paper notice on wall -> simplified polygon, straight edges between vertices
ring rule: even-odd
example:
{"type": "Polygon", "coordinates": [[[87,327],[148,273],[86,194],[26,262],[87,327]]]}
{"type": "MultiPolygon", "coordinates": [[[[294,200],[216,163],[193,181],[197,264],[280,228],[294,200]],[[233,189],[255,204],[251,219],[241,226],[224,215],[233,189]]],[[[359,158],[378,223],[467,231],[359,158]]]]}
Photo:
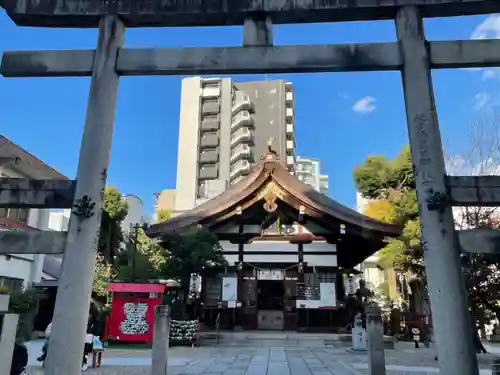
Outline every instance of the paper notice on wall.
{"type": "Polygon", "coordinates": [[[320,296],[321,306],[332,307],[337,305],[336,296],[336,287],[335,283],[320,283],[320,296]]]}
{"type": "Polygon", "coordinates": [[[222,280],[222,300],[228,302],[232,301],[233,302],[237,301],[237,285],[238,279],[235,277],[223,277],[222,280]]]}

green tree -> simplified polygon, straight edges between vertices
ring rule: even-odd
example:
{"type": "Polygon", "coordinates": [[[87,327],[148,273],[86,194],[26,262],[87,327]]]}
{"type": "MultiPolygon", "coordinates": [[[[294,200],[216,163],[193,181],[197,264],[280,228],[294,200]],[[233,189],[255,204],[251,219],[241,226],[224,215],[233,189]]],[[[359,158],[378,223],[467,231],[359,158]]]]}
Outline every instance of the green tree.
{"type": "Polygon", "coordinates": [[[184,234],[172,233],[163,237],[163,245],[168,251],[168,258],[166,259],[165,268],[169,273],[171,278],[179,280],[182,286],[184,299],[184,306],[189,294],[189,287],[192,274],[206,275],[206,274],[220,270],[227,266],[227,262],[224,256],[216,235],[205,229],[197,229],[184,234]]]}
{"type": "Polygon", "coordinates": [[[373,200],[367,206],[365,213],[377,219],[401,225],[403,229],[401,236],[394,238],[387,239],[387,244],[379,253],[379,265],[385,269],[390,268],[407,275],[413,298],[412,309],[418,313],[425,313],[425,269],[422,257],[423,253],[420,240],[419,212],[413,175],[410,149],[407,144],[396,157],[391,160],[381,156],[369,156],[364,163],[354,168],[354,176],[357,188],[364,197],[373,200]]]}
{"type": "Polygon", "coordinates": [[[109,282],[113,280],[116,276],[114,268],[111,264],[107,264],[102,261],[98,259],[95,266],[93,282],[93,287],[92,291],[94,296],[98,299],[104,301],[108,293],[107,289],[109,282]]]}
{"type": "Polygon", "coordinates": [[[157,215],[156,222],[159,223],[167,221],[171,216],[172,212],[171,210],[165,209],[160,209],[157,213],[157,215]]]}
{"type": "Polygon", "coordinates": [[[121,224],[128,212],[128,205],[116,187],[105,187],[103,201],[103,210],[101,218],[100,233],[98,245],[98,253],[93,282],[93,296],[99,300],[104,300],[107,294],[107,284],[114,278],[115,274],[113,265],[115,256],[121,247],[123,240],[123,234],[121,228],[121,224]]]}
{"type": "Polygon", "coordinates": [[[122,280],[130,280],[134,279],[143,281],[161,279],[170,277],[166,264],[168,256],[168,251],[163,248],[154,241],[145,235],[143,228],[138,228],[137,233],[133,232],[126,236],[124,246],[119,252],[116,258],[116,278],[122,280]]]}
{"type": "MultiPolygon", "coordinates": [[[[379,252],[380,264],[383,268],[393,268],[408,275],[413,297],[413,307],[416,312],[424,313],[425,270],[420,238],[419,212],[411,165],[411,158],[408,146],[405,146],[398,156],[392,160],[382,157],[368,157],[365,162],[355,168],[354,175],[358,189],[364,197],[374,200],[368,203],[365,213],[371,217],[402,225],[403,229],[402,235],[396,238],[387,239],[387,245],[379,252]]],[[[489,320],[494,312],[500,318],[500,264],[499,259],[479,254],[470,254],[464,258],[464,275],[469,295],[469,304],[472,313],[481,324],[489,320]]],[[[500,219],[496,209],[473,207],[454,210],[457,229],[485,228],[500,228],[500,219]]],[[[465,155],[472,160],[478,160],[472,156],[476,153],[489,156],[496,155],[494,151],[485,152],[482,148],[485,144],[496,147],[500,144],[500,136],[498,142],[491,142],[491,132],[477,131],[482,137],[489,134],[487,143],[476,139],[472,148],[465,155]]],[[[459,174],[491,174],[491,162],[475,164],[474,168],[464,169],[467,158],[459,157],[451,164],[460,166],[459,174]]]]}
{"type": "Polygon", "coordinates": [[[98,251],[102,256],[105,263],[112,264],[115,253],[119,248],[123,240],[123,234],[121,228],[121,224],[127,215],[128,211],[128,206],[127,201],[123,199],[119,191],[116,187],[109,186],[104,189],[103,209],[101,221],[100,235],[98,247],[98,251]]]}

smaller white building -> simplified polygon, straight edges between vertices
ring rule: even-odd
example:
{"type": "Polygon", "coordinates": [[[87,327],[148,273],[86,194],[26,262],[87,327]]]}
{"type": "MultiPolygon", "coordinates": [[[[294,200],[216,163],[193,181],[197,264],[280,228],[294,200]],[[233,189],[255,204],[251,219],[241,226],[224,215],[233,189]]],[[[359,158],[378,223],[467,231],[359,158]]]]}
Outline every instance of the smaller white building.
{"type": "MultiPolygon", "coordinates": [[[[0,177],[35,179],[68,179],[63,175],[3,136],[0,136],[0,177]]],[[[13,254],[11,255],[0,255],[0,285],[13,289],[24,288],[41,281],[45,254],[13,254]]],[[[51,210],[47,209],[6,208],[0,206],[0,230],[50,230],[51,210]]]]}
{"type": "Polygon", "coordinates": [[[317,159],[309,158],[304,158],[299,156],[296,160],[295,170],[295,174],[299,180],[311,186],[316,190],[320,192],[325,195],[328,195],[328,183],[329,179],[327,174],[321,174],[320,160],[317,159]]]}

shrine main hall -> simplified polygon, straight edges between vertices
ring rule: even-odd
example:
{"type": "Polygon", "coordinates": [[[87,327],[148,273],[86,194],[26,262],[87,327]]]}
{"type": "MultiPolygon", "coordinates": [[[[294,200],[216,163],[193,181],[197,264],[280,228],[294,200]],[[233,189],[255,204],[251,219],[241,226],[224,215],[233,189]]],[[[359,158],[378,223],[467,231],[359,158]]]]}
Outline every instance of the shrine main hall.
{"type": "Polygon", "coordinates": [[[397,236],[401,233],[401,227],[370,218],[333,200],[300,181],[280,163],[279,155],[270,149],[253,168],[250,174],[218,196],[197,207],[147,229],[147,235],[160,241],[171,232],[181,233],[204,227],[217,236],[228,264],[227,268],[219,274],[203,278],[201,295],[202,321],[208,326],[213,326],[219,313],[222,329],[267,330],[330,331],[348,324],[344,303],[346,296],[345,277],[352,272],[354,267],[385,246],[385,238],[397,236]]]}

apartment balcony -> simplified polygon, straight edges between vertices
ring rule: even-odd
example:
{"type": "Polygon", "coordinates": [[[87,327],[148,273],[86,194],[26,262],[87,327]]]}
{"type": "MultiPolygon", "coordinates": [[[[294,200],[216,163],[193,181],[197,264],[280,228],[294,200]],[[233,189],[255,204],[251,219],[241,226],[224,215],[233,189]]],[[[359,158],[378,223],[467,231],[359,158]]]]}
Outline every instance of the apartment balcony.
{"type": "Polygon", "coordinates": [[[294,137],[294,124],[292,123],[287,123],[286,126],[286,134],[288,139],[293,139],[294,137]]]}
{"type": "Polygon", "coordinates": [[[292,122],[294,117],[294,112],[293,108],[286,108],[286,119],[288,122],[292,122]]]}
{"type": "Polygon", "coordinates": [[[202,107],[201,110],[203,114],[216,114],[220,113],[220,103],[217,99],[216,101],[211,101],[202,103],[202,107]]]}
{"type": "Polygon", "coordinates": [[[210,164],[217,163],[219,160],[219,153],[217,149],[213,150],[205,150],[200,153],[199,158],[199,163],[202,164],[210,164]]]}
{"type": "Polygon", "coordinates": [[[218,116],[213,116],[215,117],[207,117],[202,120],[201,125],[201,130],[205,132],[215,132],[219,130],[220,122],[218,116]]]}
{"type": "Polygon", "coordinates": [[[238,177],[242,176],[247,175],[250,173],[251,168],[251,164],[249,161],[245,160],[241,160],[233,165],[231,168],[230,175],[230,179],[233,180],[238,177]]]}
{"type": "Polygon", "coordinates": [[[295,161],[295,156],[293,155],[287,155],[286,159],[287,163],[287,167],[294,167],[295,165],[296,159],[295,161]]]}
{"type": "Polygon", "coordinates": [[[288,153],[293,150],[294,150],[295,147],[294,142],[293,140],[287,140],[286,144],[286,148],[287,152],[288,153]]]}
{"type": "Polygon", "coordinates": [[[294,99],[293,91],[289,90],[287,90],[285,95],[285,99],[287,104],[290,105],[293,103],[293,97],[294,99]]]}
{"type": "Polygon", "coordinates": [[[219,136],[217,132],[204,132],[201,137],[200,140],[199,146],[201,149],[210,148],[216,148],[219,144],[219,136]]]}
{"type": "Polygon", "coordinates": [[[253,127],[253,119],[249,112],[247,111],[243,111],[238,113],[232,118],[231,128],[233,132],[239,129],[244,126],[247,127],[253,127]]]}
{"type": "Polygon", "coordinates": [[[203,87],[201,90],[201,97],[204,98],[217,98],[221,96],[221,91],[220,87],[203,87]]]}
{"type": "Polygon", "coordinates": [[[218,167],[219,167],[217,163],[213,163],[215,164],[204,164],[200,166],[198,173],[198,179],[203,181],[204,180],[212,180],[218,178],[218,167]]]}
{"type": "Polygon", "coordinates": [[[238,130],[232,134],[231,139],[231,147],[236,147],[238,144],[243,143],[253,143],[253,136],[252,132],[247,128],[245,127],[238,130]]]}
{"type": "Polygon", "coordinates": [[[250,159],[252,156],[252,148],[247,144],[240,144],[234,148],[231,153],[230,162],[233,163],[241,159],[250,159]]]}
{"type": "Polygon", "coordinates": [[[253,106],[249,96],[247,95],[244,96],[240,98],[236,98],[233,104],[232,109],[232,113],[233,115],[240,111],[244,110],[248,110],[249,111],[253,109],[253,106]]]}

